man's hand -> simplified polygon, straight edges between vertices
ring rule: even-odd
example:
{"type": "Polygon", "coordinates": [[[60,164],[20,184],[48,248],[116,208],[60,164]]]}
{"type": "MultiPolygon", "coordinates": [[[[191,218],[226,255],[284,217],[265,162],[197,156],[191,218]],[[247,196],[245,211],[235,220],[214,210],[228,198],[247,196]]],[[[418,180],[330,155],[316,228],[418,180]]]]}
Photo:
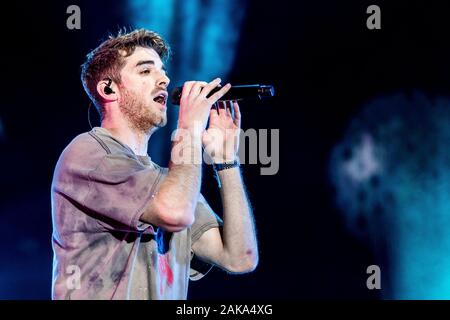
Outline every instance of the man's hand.
{"type": "MultiPolygon", "coordinates": [[[[254,221],[250,203],[246,194],[241,172],[238,168],[222,170],[217,173],[221,185],[220,190],[223,206],[223,229],[212,228],[205,232],[192,246],[195,255],[201,259],[212,264],[217,265],[231,273],[244,273],[253,271],[257,267],[259,256],[254,221]]],[[[211,109],[209,126],[202,138],[205,148],[215,163],[227,162],[236,160],[239,143],[240,126],[241,116],[237,102],[232,103],[232,108],[225,108],[230,102],[220,102],[220,110],[211,109]]]]}
{"type": "Polygon", "coordinates": [[[238,103],[229,101],[223,102],[221,101],[217,103],[218,107],[217,109],[213,108],[210,111],[210,120],[208,130],[203,133],[202,142],[206,151],[215,163],[230,162],[236,160],[239,147],[239,139],[241,120],[241,116],[238,103]]]}
{"type": "Polygon", "coordinates": [[[206,127],[212,105],[224,95],[225,95],[231,86],[228,84],[223,87],[218,91],[208,98],[207,97],[213,89],[217,87],[221,82],[220,77],[208,83],[201,81],[189,81],[184,84],[180,101],[178,128],[189,130],[191,134],[197,135],[202,134],[206,127]]]}

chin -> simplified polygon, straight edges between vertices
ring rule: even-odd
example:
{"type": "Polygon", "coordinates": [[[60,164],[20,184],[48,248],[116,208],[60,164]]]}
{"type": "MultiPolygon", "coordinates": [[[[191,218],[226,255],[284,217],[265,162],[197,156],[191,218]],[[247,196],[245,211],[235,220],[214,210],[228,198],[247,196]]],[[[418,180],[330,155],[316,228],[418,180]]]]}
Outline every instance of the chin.
{"type": "Polygon", "coordinates": [[[166,118],[162,118],[161,120],[157,125],[157,127],[161,127],[159,128],[166,126],[167,122],[167,119],[166,118]]]}
{"type": "Polygon", "coordinates": [[[150,119],[149,119],[152,124],[153,127],[158,128],[164,127],[167,123],[167,117],[164,115],[157,116],[155,115],[150,119]]]}
{"type": "Polygon", "coordinates": [[[167,123],[167,116],[166,111],[161,109],[157,109],[153,107],[153,108],[147,110],[146,115],[145,117],[147,122],[151,123],[152,127],[157,127],[155,128],[164,127],[167,123]]]}
{"type": "Polygon", "coordinates": [[[165,110],[163,111],[162,112],[158,126],[160,127],[164,127],[167,123],[167,114],[165,110]]]}

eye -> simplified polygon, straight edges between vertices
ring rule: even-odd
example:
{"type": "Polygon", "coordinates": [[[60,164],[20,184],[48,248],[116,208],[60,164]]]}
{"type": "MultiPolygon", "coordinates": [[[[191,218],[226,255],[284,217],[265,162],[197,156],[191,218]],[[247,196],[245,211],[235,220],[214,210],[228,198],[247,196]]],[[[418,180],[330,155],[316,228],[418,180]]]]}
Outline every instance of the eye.
{"type": "Polygon", "coordinates": [[[145,69],[141,71],[140,74],[150,74],[151,72],[151,70],[149,69],[145,69]]]}

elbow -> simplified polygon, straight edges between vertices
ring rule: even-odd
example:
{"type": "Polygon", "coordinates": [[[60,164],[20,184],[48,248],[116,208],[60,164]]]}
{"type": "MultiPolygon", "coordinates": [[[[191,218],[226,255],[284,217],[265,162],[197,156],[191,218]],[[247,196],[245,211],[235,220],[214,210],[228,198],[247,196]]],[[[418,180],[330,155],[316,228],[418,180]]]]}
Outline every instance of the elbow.
{"type": "Polygon", "coordinates": [[[194,210],[185,210],[173,208],[163,208],[159,211],[158,216],[160,221],[159,226],[163,229],[170,232],[178,232],[183,230],[191,226],[194,222],[195,217],[194,210]]]}
{"type": "Polygon", "coordinates": [[[247,273],[255,271],[257,267],[259,262],[257,257],[252,259],[251,259],[243,266],[242,273],[247,273]]]}
{"type": "Polygon", "coordinates": [[[257,268],[258,264],[258,256],[248,255],[242,259],[235,259],[235,262],[230,264],[227,268],[228,272],[232,273],[233,274],[243,274],[253,272],[257,268]]]}

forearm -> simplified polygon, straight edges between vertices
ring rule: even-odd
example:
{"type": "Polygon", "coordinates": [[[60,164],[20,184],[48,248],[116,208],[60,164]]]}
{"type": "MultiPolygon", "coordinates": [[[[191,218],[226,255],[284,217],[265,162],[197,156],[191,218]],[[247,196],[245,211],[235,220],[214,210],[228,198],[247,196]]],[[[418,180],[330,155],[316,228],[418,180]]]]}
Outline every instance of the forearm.
{"type": "Polygon", "coordinates": [[[156,218],[156,224],[160,225],[171,231],[180,231],[193,223],[195,210],[200,190],[201,182],[201,162],[197,161],[202,154],[201,143],[198,139],[185,142],[181,141],[175,143],[172,149],[171,159],[168,172],[158,191],[152,200],[148,209],[149,214],[153,214],[156,218]]]}
{"type": "Polygon", "coordinates": [[[250,204],[245,189],[241,173],[239,168],[225,169],[218,172],[222,186],[220,190],[223,206],[223,219],[224,223],[223,230],[223,240],[224,252],[229,263],[234,270],[245,270],[254,269],[258,262],[258,252],[256,234],[253,216],[250,204]]]}

